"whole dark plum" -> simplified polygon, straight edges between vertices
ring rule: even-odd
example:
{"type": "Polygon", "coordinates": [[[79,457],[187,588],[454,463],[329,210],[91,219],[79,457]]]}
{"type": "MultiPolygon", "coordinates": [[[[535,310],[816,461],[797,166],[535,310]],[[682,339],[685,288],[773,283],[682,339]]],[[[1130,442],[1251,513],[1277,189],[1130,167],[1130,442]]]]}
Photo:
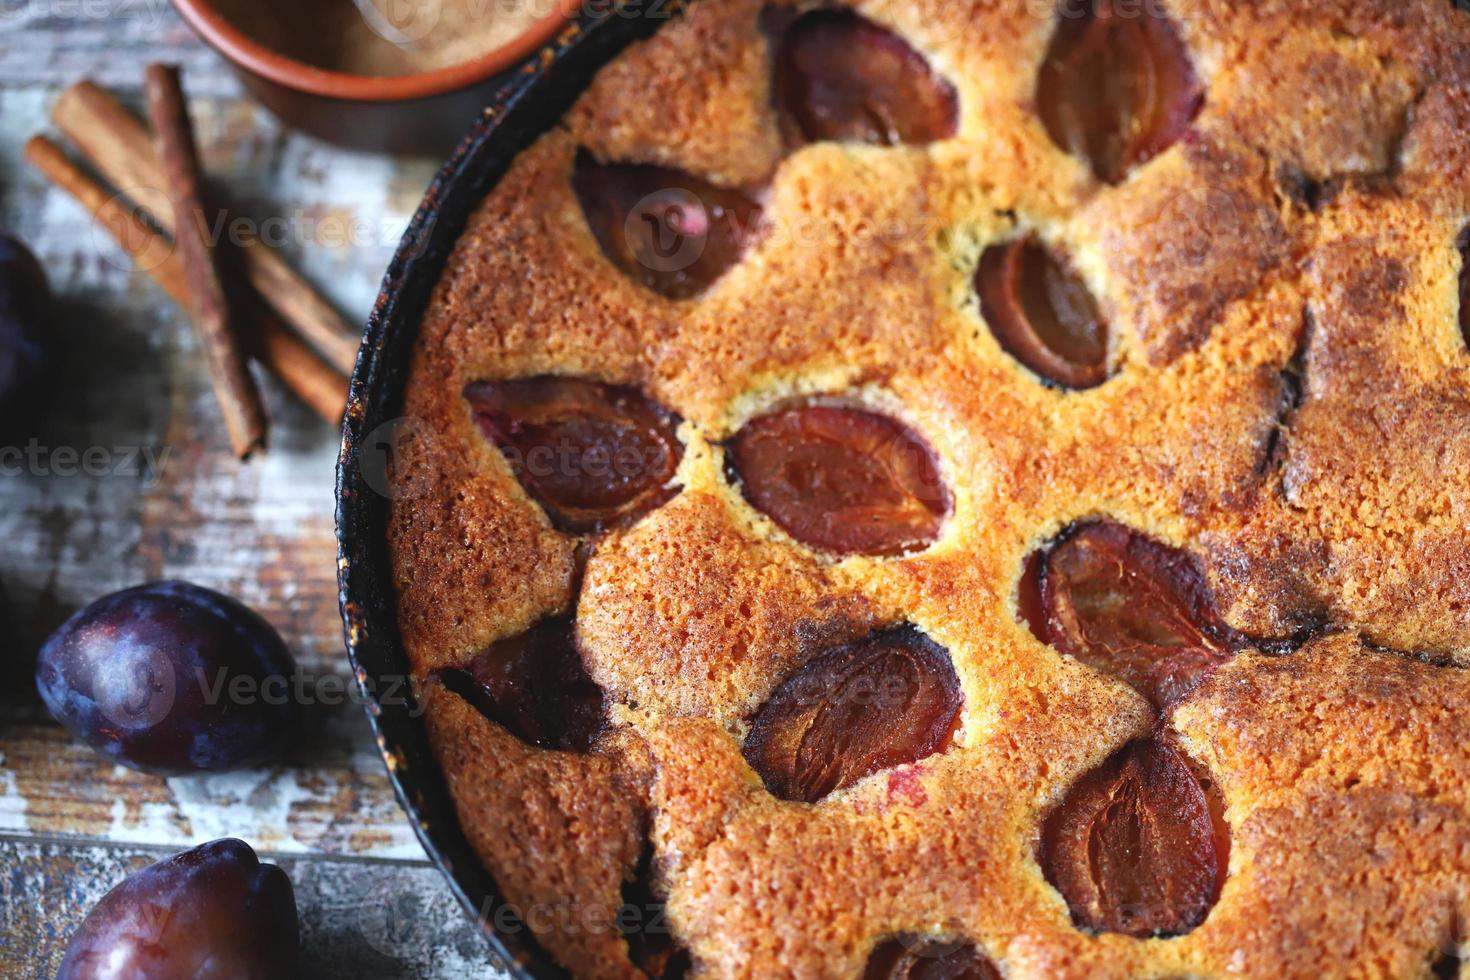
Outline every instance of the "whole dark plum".
{"type": "Polygon", "coordinates": [[[278,633],[260,616],[227,596],[182,581],[166,581],[132,588],[103,597],[70,617],[43,645],[36,664],[37,687],[52,715],[76,736],[107,757],[137,769],[163,775],[234,769],[262,762],[277,754],[296,726],[299,711],[291,690],[295,665],[278,633]]]}
{"type": "Polygon", "coordinates": [[[34,415],[45,386],[49,360],[46,342],[51,305],[51,292],[42,266],[28,249],[15,238],[0,233],[0,433],[15,435],[34,415]]]}
{"type": "Polygon", "coordinates": [[[237,839],[221,839],[198,846],[139,870],[122,881],[103,897],[72,936],[55,980],[283,980],[293,975],[300,945],[296,904],[290,879],[277,865],[261,864],[252,848],[237,839]]]}

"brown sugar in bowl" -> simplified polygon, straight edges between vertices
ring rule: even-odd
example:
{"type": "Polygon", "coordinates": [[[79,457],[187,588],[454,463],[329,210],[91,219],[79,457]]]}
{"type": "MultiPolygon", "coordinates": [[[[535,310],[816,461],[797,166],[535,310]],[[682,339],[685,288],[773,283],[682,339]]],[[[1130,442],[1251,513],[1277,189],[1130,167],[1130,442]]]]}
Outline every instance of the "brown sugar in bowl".
{"type": "MultiPolygon", "coordinates": [[[[374,59],[323,50],[318,57],[308,57],[311,36],[327,36],[309,14],[295,14],[283,29],[278,5],[259,3],[236,4],[219,0],[172,0],[185,22],[230,63],[246,90],[290,127],[344,147],[371,151],[443,156],[505,84],[509,72],[556,37],[581,6],[579,0],[537,0],[550,12],[529,21],[525,29],[487,52],[460,63],[414,70],[410,64],[383,65],[384,72],[366,73],[374,59]],[[351,64],[351,72],[335,66],[351,64]]],[[[314,7],[328,0],[307,0],[314,7]]]]}

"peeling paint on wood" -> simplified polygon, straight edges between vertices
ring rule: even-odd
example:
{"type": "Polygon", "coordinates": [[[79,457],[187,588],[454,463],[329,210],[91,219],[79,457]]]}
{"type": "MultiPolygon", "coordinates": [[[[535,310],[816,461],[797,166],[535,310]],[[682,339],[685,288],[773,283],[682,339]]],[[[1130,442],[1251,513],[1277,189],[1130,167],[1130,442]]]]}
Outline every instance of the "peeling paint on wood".
{"type": "Polygon", "coordinates": [[[306,977],[451,977],[494,974],[487,949],[424,854],[395,799],[361,709],[345,700],[352,681],[337,610],[332,488],[338,436],[267,377],[261,382],[272,424],[269,452],[244,466],[233,461],[194,336],[179,314],[67,197],[50,189],[21,162],[21,145],[34,132],[50,131],[49,108],[62,87],[88,75],[137,106],[146,61],[182,63],[207,171],[221,195],[265,237],[354,322],[364,321],[388,258],[439,161],[399,160],[340,152],[283,130],[267,113],[247,101],[226,66],[191,35],[164,0],[118,0],[97,5],[24,0],[0,6],[0,228],[24,238],[44,261],[60,302],[53,328],[67,355],[36,442],[0,457],[0,567],[20,635],[0,638],[0,649],[20,682],[0,687],[0,977],[51,977],[67,936],[94,901],[131,868],[216,836],[237,836],[278,855],[295,881],[307,947],[306,977]],[[38,707],[25,665],[41,639],[75,609],[108,591],[163,577],[179,577],[235,595],[258,610],[280,630],[313,683],[312,732],[278,767],[217,776],[159,779],[112,765],[71,740],[38,707]],[[94,447],[97,472],[81,473],[70,455],[94,447]]]}
{"type": "Polygon", "coordinates": [[[165,778],[139,773],[109,762],[73,740],[55,725],[14,723],[0,726],[0,834],[95,838],[147,845],[188,846],[202,839],[236,834],[272,851],[302,854],[356,855],[420,861],[425,856],[388,784],[377,748],[354,705],[329,722],[338,731],[306,741],[287,765],[227,774],[165,778]]]}

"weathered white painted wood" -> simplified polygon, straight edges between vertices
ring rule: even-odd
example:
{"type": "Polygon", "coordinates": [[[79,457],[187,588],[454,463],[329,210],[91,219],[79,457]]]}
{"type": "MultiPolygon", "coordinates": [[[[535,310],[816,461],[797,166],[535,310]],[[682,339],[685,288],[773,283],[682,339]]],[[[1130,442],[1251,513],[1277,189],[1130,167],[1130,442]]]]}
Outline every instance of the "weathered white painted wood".
{"type": "MultiPolygon", "coordinates": [[[[437,869],[421,864],[385,863],[368,860],[304,859],[261,855],[290,874],[301,915],[303,957],[301,976],[419,980],[453,980],[494,974],[490,951],[474,932],[464,927],[464,917],[442,885],[437,869]]],[[[127,874],[170,853],[109,844],[0,840],[0,964],[0,976],[21,980],[51,980],[70,935],[90,907],[127,874]]]]}
{"type": "Polygon", "coordinates": [[[388,859],[421,860],[424,855],[392,793],[378,755],[353,706],[323,712],[325,730],[306,740],[283,765],[218,775],[161,778],[135,772],[102,759],[49,721],[0,725],[0,835],[84,838],[181,848],[209,838],[237,834],[273,851],[296,854],[365,855],[388,859]]]}
{"type": "Polygon", "coordinates": [[[317,692],[316,729],[282,766],[223,776],[162,780],[112,766],[68,739],[36,704],[22,670],[0,699],[0,976],[50,977],[70,929],[129,864],[225,834],[286,855],[303,914],[310,976],[464,976],[490,972],[482,944],[423,855],[394,799],[359,708],[340,702],[348,675],[335,602],[332,480],[338,436],[268,378],[262,383],[273,425],[268,453],[242,466],[232,459],[192,332],[160,292],[130,265],[67,197],[48,188],[21,161],[21,146],[31,133],[51,130],[47,115],[61,87],[90,76],[137,105],[145,62],[170,59],[183,65],[206,167],[223,200],[281,244],[289,259],[356,323],[364,319],[391,251],[437,164],[344,153],[288,131],[247,101],[227,67],[191,35],[164,0],[0,0],[0,229],[21,235],[43,259],[60,302],[53,328],[67,356],[34,444],[0,448],[0,571],[20,623],[19,636],[0,638],[8,663],[24,662],[45,634],[77,607],[108,591],[159,577],[181,577],[234,594],[262,612],[286,636],[317,692]]]}

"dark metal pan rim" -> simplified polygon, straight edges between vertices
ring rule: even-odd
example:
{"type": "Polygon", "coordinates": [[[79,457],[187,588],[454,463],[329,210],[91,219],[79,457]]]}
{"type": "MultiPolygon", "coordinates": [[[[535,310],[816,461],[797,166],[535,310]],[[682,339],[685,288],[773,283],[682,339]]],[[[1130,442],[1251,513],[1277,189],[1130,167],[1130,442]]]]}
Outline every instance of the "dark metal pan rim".
{"type": "Polygon", "coordinates": [[[479,923],[494,953],[512,976],[529,979],[567,976],[522,928],[507,928],[506,906],[493,879],[472,850],[461,831],[451,796],[406,683],[410,664],[400,640],[386,535],[388,499],[369,484],[368,469],[381,466],[384,433],[401,411],[410,354],[431,293],[471,212],[507,171],[517,154],[558,122],[600,67],[631,43],[647,36],[680,13],[684,5],[662,0],[587,5],[580,20],[551,47],[535,57],[485,111],[431,183],[388,268],[369,320],[350,387],[336,478],[339,599],[348,653],[394,790],[430,860],[443,873],[458,903],[479,923]]]}

